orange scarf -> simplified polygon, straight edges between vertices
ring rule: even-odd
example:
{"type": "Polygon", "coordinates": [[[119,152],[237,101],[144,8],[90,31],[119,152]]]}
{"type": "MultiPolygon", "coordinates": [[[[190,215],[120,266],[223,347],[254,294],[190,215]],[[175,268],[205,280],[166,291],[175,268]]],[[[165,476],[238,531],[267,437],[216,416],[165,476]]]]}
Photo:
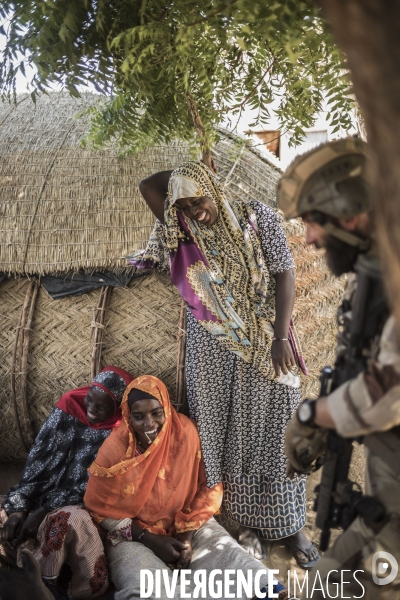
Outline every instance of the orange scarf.
{"type": "Polygon", "coordinates": [[[158,535],[171,535],[191,530],[197,530],[219,510],[222,499],[222,483],[207,489],[204,463],[201,453],[199,436],[195,425],[188,417],[177,413],[171,405],[166,386],[154,376],[140,376],[127,387],[121,405],[123,421],[103,443],[94,462],[89,469],[90,476],[84,500],[86,506],[97,520],[132,518],[134,523],[158,535]],[[165,421],[159,434],[143,455],[135,456],[136,439],[130,425],[130,410],[128,404],[128,395],[132,387],[147,392],[156,398],[164,408],[165,421]]]}

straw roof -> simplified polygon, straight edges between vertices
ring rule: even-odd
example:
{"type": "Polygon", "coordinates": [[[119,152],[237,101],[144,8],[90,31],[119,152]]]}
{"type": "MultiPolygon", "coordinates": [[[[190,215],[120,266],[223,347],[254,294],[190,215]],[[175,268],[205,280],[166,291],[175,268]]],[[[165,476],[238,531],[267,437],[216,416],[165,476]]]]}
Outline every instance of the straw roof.
{"type": "MultiPolygon", "coordinates": [[[[0,225],[2,241],[0,248],[0,271],[17,275],[0,283],[0,357],[3,367],[0,376],[0,459],[13,461],[24,457],[16,426],[10,392],[12,370],[16,373],[16,391],[18,396],[22,382],[26,387],[29,417],[36,432],[58,399],[66,390],[88,384],[90,377],[94,313],[102,291],[96,290],[82,296],[52,301],[42,285],[39,289],[30,327],[29,349],[26,364],[17,363],[12,367],[12,357],[20,317],[29,282],[23,275],[36,276],[79,269],[116,271],[126,268],[124,256],[146,244],[154,219],[139,194],[137,186],[140,179],[157,170],[170,169],[191,157],[186,144],[177,143],[151,148],[137,156],[121,158],[115,148],[99,151],[83,149],[79,143],[87,128],[86,120],[73,118],[75,114],[97,101],[99,96],[88,94],[77,100],[60,93],[38,99],[36,107],[27,99],[22,99],[16,108],[3,105],[0,115],[0,225]]],[[[116,364],[136,375],[146,372],[161,377],[167,384],[175,403],[178,327],[181,301],[177,291],[168,279],[153,275],[133,279],[127,288],[114,288],[105,315],[104,342],[101,365],[116,364]]],[[[342,290],[342,282],[330,275],[319,252],[305,245],[303,224],[297,220],[283,224],[296,265],[296,289],[295,318],[311,377],[303,378],[303,396],[317,395],[319,369],[332,361],[335,342],[335,312],[342,290]]],[[[280,171],[267,156],[255,148],[238,148],[236,137],[222,130],[220,143],[213,149],[222,182],[233,198],[254,198],[275,207],[275,190],[280,171]]],[[[22,414],[21,399],[17,411],[22,414]]]]}
{"type": "MultiPolygon", "coordinates": [[[[18,274],[49,274],[80,269],[112,269],[126,266],[125,257],[129,252],[144,247],[155,219],[139,194],[138,185],[140,179],[158,170],[174,168],[179,163],[192,158],[186,144],[176,142],[168,146],[153,147],[134,157],[120,157],[116,147],[94,152],[79,145],[88,128],[86,117],[75,118],[85,109],[100,101],[100,96],[86,93],[79,100],[62,93],[52,93],[39,98],[35,106],[28,96],[20,97],[16,108],[4,103],[0,111],[0,210],[1,224],[0,271],[18,274]]],[[[221,141],[215,149],[223,180],[227,177],[231,194],[261,197],[273,203],[279,170],[265,159],[255,161],[256,149],[242,151],[239,164],[234,165],[239,153],[234,139],[221,131],[221,141]],[[267,178],[263,172],[267,163],[271,176],[267,178]]]]}

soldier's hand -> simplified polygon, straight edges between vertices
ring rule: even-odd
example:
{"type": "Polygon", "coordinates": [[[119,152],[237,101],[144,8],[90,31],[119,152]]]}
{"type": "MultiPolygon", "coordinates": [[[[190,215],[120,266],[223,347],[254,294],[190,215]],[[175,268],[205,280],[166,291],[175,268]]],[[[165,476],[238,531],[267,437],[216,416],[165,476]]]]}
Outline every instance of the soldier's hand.
{"type": "Polygon", "coordinates": [[[292,479],[295,473],[304,474],[310,473],[312,465],[325,451],[327,433],[326,429],[310,427],[301,424],[295,414],[287,426],[285,434],[285,453],[288,459],[287,476],[292,479]]]}

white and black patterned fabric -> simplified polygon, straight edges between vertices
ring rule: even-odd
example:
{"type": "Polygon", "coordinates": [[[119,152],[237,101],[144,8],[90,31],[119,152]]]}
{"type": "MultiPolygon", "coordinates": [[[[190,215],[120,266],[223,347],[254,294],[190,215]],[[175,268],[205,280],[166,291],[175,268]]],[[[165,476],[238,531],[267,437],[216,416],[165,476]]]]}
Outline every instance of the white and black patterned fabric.
{"type": "Polygon", "coordinates": [[[306,518],[305,510],[306,494],[306,478],[299,478],[295,481],[281,478],[275,479],[266,475],[243,475],[236,478],[225,474],[223,479],[224,493],[224,502],[223,511],[232,520],[248,527],[257,528],[259,537],[270,540],[277,540],[291,535],[302,528],[305,524],[306,518]]]}
{"type": "MultiPolygon", "coordinates": [[[[223,480],[224,486],[224,510],[229,517],[241,524],[259,529],[261,536],[267,539],[278,539],[291,535],[305,524],[305,478],[295,478],[291,480],[286,477],[286,458],[284,452],[284,432],[289,421],[301,400],[300,391],[267,379],[263,374],[229,350],[199,324],[187,310],[187,350],[186,367],[188,398],[191,417],[196,421],[199,430],[207,477],[207,484],[211,487],[223,480]]],[[[271,274],[281,272],[293,268],[294,264],[277,216],[271,209],[260,203],[252,202],[256,214],[263,252],[271,274]]]]}
{"type": "Polygon", "coordinates": [[[54,408],[51,414],[42,427],[28,455],[19,483],[10,489],[3,504],[5,511],[9,514],[16,511],[29,511],[44,506],[54,509],[67,505],[74,505],[82,503],[88,479],[88,474],[87,470],[93,461],[101,445],[110,433],[110,429],[94,429],[80,422],[77,418],[67,414],[58,408],[54,408]]]}
{"type": "Polygon", "coordinates": [[[116,402],[118,406],[121,404],[123,396],[127,386],[127,384],[123,377],[118,373],[113,370],[102,369],[94,378],[92,382],[90,387],[98,389],[103,392],[106,391],[101,387],[95,384],[100,384],[106,388],[107,388],[107,392],[113,394],[116,402]]]}

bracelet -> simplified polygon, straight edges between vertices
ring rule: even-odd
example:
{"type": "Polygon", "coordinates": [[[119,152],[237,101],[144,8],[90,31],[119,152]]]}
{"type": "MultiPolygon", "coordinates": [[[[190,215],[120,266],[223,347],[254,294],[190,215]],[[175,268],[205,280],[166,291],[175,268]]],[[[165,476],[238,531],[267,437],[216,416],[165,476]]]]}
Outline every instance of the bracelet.
{"type": "Polygon", "coordinates": [[[288,341],[289,338],[285,337],[286,338],[272,337],[272,341],[288,341]]]}
{"type": "Polygon", "coordinates": [[[142,543],[142,539],[144,535],[147,531],[147,529],[143,529],[138,537],[136,541],[140,543],[142,543]]]}

